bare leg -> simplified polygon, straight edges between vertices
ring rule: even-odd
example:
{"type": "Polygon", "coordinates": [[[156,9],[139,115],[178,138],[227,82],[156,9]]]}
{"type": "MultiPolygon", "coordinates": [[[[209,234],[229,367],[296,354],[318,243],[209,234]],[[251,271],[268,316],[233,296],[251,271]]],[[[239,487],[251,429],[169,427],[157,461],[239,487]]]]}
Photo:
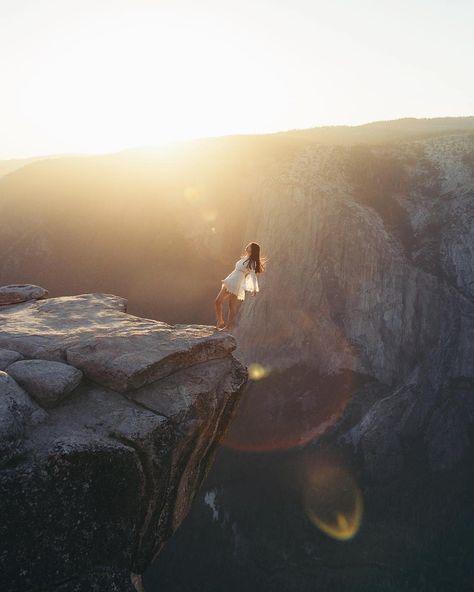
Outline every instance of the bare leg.
{"type": "Polygon", "coordinates": [[[215,300],[216,325],[216,329],[219,329],[225,326],[225,321],[223,315],[223,303],[225,299],[229,296],[229,292],[226,289],[224,285],[222,285],[221,289],[218,294],[215,300]]]}
{"type": "Polygon", "coordinates": [[[229,317],[228,321],[225,326],[225,330],[230,330],[234,328],[234,322],[237,311],[237,296],[234,294],[229,294],[229,317]]]}

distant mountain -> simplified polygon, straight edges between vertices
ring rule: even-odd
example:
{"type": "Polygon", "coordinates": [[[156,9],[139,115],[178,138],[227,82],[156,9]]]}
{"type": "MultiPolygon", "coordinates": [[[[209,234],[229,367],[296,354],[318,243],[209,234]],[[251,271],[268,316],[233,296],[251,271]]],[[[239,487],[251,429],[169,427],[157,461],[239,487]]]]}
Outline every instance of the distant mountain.
{"type": "Polygon", "coordinates": [[[14,159],[0,160],[0,178],[11,172],[12,172],[32,162],[43,159],[49,157],[30,157],[32,158],[18,159],[14,159]]]}
{"type": "Polygon", "coordinates": [[[61,154],[59,155],[55,155],[37,156],[28,158],[18,159],[12,159],[0,160],[0,178],[16,170],[33,162],[40,160],[44,160],[54,158],[62,158],[66,156],[71,156],[66,154],[61,154]]]}
{"type": "Polygon", "coordinates": [[[474,115],[464,117],[420,118],[406,118],[384,121],[378,121],[356,126],[328,126],[286,131],[278,133],[290,137],[327,144],[350,144],[365,143],[369,144],[398,142],[431,137],[454,133],[474,132],[474,115]]]}

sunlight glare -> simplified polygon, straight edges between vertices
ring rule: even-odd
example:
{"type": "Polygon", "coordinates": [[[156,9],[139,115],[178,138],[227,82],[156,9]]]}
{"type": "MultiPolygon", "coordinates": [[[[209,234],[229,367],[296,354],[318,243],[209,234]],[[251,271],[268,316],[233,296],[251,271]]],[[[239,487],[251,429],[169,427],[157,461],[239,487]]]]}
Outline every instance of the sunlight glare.
{"type": "Polygon", "coordinates": [[[183,22],[174,14],[165,12],[158,18],[129,23],[117,16],[111,28],[105,16],[96,15],[94,20],[78,26],[77,38],[67,39],[58,30],[53,41],[45,42],[38,50],[39,67],[28,77],[22,97],[21,108],[30,125],[58,142],[64,140],[64,145],[72,136],[87,153],[150,143],[156,145],[190,139],[225,131],[219,122],[227,120],[230,92],[234,101],[246,102],[246,89],[242,86],[231,88],[227,80],[252,47],[234,47],[221,31],[209,29],[210,24],[199,17],[192,23],[183,22]]]}
{"type": "Polygon", "coordinates": [[[248,374],[250,379],[255,381],[260,380],[267,377],[270,372],[270,368],[264,366],[258,363],[251,363],[248,367],[248,374]]]}

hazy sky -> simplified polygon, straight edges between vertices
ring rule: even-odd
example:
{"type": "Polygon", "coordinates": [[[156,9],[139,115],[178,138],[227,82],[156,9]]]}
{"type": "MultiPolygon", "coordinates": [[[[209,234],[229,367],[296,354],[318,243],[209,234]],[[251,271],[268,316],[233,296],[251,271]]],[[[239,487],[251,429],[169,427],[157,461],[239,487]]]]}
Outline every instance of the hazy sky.
{"type": "Polygon", "coordinates": [[[471,72],[474,55],[474,1],[468,0],[121,0],[0,0],[0,159],[67,152],[102,152],[203,136],[274,131],[323,125],[350,124],[409,116],[424,117],[474,114],[474,77],[471,72]]]}

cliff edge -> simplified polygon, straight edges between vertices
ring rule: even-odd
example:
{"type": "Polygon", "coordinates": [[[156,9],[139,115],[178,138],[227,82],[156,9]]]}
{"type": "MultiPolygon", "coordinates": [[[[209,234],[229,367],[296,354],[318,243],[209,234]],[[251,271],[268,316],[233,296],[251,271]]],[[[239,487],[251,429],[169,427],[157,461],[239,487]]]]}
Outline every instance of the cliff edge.
{"type": "Polygon", "coordinates": [[[232,336],[205,325],[172,325],[126,314],[126,300],[110,294],[91,294],[47,299],[47,292],[19,286],[4,290],[0,316],[0,575],[1,588],[7,592],[45,590],[52,592],[107,591],[117,592],[141,590],[141,574],[184,519],[196,494],[213,461],[217,444],[224,434],[247,379],[247,370],[231,355],[237,344],[232,336]]]}

